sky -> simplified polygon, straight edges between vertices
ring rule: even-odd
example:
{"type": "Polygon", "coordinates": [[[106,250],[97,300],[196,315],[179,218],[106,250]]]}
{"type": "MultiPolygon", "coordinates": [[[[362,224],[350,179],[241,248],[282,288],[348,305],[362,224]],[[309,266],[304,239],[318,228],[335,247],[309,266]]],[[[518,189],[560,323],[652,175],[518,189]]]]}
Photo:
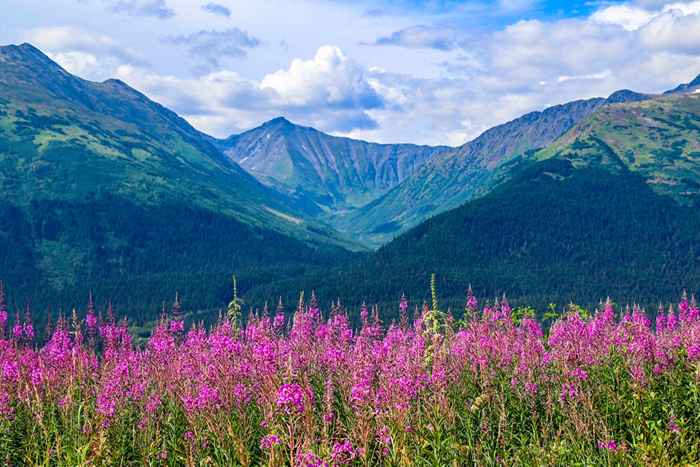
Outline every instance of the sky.
{"type": "Polygon", "coordinates": [[[700,1],[632,0],[628,1],[456,0],[66,0],[1,0],[0,44],[31,42],[73,74],[95,81],[118,78],[180,114],[198,129],[220,138],[249,129],[278,116],[334,134],[385,143],[407,142],[437,145],[460,145],[489,128],[527,113],[576,99],[605,96],[623,87],[647,93],[661,92],[700,75],[700,1]]]}

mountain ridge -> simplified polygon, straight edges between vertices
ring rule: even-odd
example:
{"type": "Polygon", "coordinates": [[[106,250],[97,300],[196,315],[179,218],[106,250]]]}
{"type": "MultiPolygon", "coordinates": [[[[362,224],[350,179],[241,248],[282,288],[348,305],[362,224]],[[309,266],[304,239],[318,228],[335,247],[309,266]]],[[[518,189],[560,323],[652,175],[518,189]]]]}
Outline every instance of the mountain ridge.
{"type": "Polygon", "coordinates": [[[404,179],[425,161],[436,154],[449,150],[449,147],[406,144],[383,144],[330,135],[313,128],[294,124],[284,117],[277,117],[245,132],[231,136],[218,142],[219,148],[229,157],[269,186],[305,200],[310,211],[318,215],[329,214],[329,222],[334,210],[342,210],[354,208],[374,199],[404,179]]]}
{"type": "Polygon", "coordinates": [[[103,296],[113,296],[116,305],[132,305],[134,313],[156,313],[158,303],[178,289],[203,306],[222,303],[230,273],[237,272],[242,285],[264,280],[276,273],[291,273],[315,264],[326,264],[364,248],[317,221],[311,223],[290,199],[265,186],[223,154],[183,118],[120,81],[92,82],[73,76],[31,45],[0,47],[0,240],[0,268],[9,287],[23,293],[16,298],[32,297],[35,305],[64,303],[73,306],[86,283],[103,296]]]}
{"type": "Polygon", "coordinates": [[[621,89],[613,93],[607,98],[597,98],[578,100],[552,106],[540,111],[534,111],[485,131],[474,139],[429,161],[418,169],[413,175],[381,197],[354,212],[348,214],[336,225],[341,228],[353,225],[361,227],[358,236],[375,247],[398,234],[434,215],[456,207],[487,192],[499,178],[496,168],[513,157],[523,155],[546,146],[581,120],[597,110],[600,106],[627,101],[642,101],[652,96],[621,89]]]}
{"type": "MultiPolygon", "coordinates": [[[[700,218],[700,94],[684,93],[607,106],[583,119],[544,150],[536,151],[509,167],[509,175],[486,194],[422,222],[355,263],[297,278],[296,287],[315,287],[319,296],[344,296],[349,303],[392,303],[403,291],[414,304],[430,300],[426,286],[430,272],[436,272],[442,307],[463,308],[465,288],[471,283],[478,296],[493,297],[505,293],[514,305],[527,304],[542,312],[554,303],[557,310],[572,302],[590,308],[608,295],[645,306],[655,306],[655,300],[673,298],[684,287],[690,294],[700,290],[700,246],[697,240],[700,218]]],[[[288,281],[262,285],[249,293],[261,297],[291,285],[288,281]]],[[[395,318],[396,312],[389,311],[385,319],[395,318]]]]}

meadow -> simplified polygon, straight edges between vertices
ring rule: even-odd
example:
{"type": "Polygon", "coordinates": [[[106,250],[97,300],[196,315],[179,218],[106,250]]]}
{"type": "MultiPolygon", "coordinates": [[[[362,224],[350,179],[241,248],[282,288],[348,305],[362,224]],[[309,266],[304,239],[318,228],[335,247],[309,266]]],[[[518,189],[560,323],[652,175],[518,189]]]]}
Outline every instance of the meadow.
{"type": "Polygon", "coordinates": [[[38,345],[30,318],[9,319],[5,304],[0,305],[0,461],[6,465],[280,465],[308,466],[363,465],[684,465],[700,463],[700,311],[693,298],[659,309],[653,322],[640,307],[618,307],[609,300],[591,314],[573,305],[544,329],[528,308],[512,309],[505,298],[480,304],[470,291],[459,320],[436,303],[415,306],[402,297],[399,303],[400,320],[384,324],[377,309],[346,310],[339,302],[322,311],[315,296],[301,299],[292,317],[273,309],[250,314],[243,320],[236,299],[215,326],[184,325],[179,304],[159,321],[146,343],[135,343],[124,320],[118,320],[112,310],[98,314],[93,305],[55,323],[46,341],[38,345]],[[351,326],[351,315],[359,313],[361,327],[351,326]]]}

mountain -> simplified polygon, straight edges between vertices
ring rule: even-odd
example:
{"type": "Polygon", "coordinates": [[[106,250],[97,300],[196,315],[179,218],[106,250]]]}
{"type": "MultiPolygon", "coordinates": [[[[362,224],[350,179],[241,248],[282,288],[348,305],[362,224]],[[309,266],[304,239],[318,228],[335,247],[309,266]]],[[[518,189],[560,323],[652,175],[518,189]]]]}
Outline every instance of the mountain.
{"type": "Polygon", "coordinates": [[[458,206],[487,192],[498,178],[500,167],[512,158],[546,146],[603,105],[629,101],[641,101],[650,97],[627,90],[614,92],[608,99],[598,98],[575,101],[534,112],[488,130],[475,139],[452,151],[437,155],[421,167],[411,176],[380,198],[353,212],[349,213],[337,224],[342,230],[352,226],[360,230],[356,235],[368,244],[379,245],[431,216],[458,206]]]}
{"type": "Polygon", "coordinates": [[[664,94],[687,93],[691,93],[700,91],[700,74],[696,78],[688,83],[682,84],[671,90],[665,92],[664,94]]]}
{"type": "Polygon", "coordinates": [[[449,149],[445,147],[435,147],[406,144],[379,144],[328,135],[315,129],[296,125],[281,117],[265,123],[259,127],[218,142],[218,146],[226,155],[264,183],[300,200],[309,212],[316,215],[325,214],[332,221],[338,212],[358,207],[377,198],[404,180],[432,157],[449,149]]]}
{"type": "Polygon", "coordinates": [[[263,185],[223,154],[185,120],[120,81],[91,82],[73,76],[29,44],[0,47],[0,241],[0,269],[11,290],[22,291],[39,303],[75,303],[75,291],[92,287],[103,297],[111,296],[122,303],[148,307],[179,289],[199,304],[223,303],[222,291],[231,272],[240,271],[244,284],[288,269],[297,271],[309,264],[326,264],[344,253],[343,247],[360,248],[319,223],[306,221],[294,201],[263,185]]]}
{"type": "MultiPolygon", "coordinates": [[[[624,301],[653,305],[652,300],[672,300],[684,288],[697,293],[700,282],[700,210],[700,94],[675,94],[638,101],[601,106],[546,148],[510,166],[509,177],[484,196],[433,217],[394,239],[375,253],[341,269],[309,275],[304,285],[314,283],[320,296],[345,296],[350,303],[395,301],[398,294],[405,291],[415,303],[427,298],[427,283],[430,272],[438,273],[440,296],[460,309],[466,286],[471,283],[478,294],[492,297],[505,292],[516,303],[528,303],[545,310],[548,303],[592,305],[609,295],[624,301]]],[[[263,295],[276,289],[274,283],[252,292],[263,295]]]]}
{"type": "Polygon", "coordinates": [[[536,159],[546,159],[553,156],[565,157],[577,165],[590,164],[594,161],[615,166],[620,165],[627,171],[641,177],[654,192],[674,199],[677,203],[688,206],[696,205],[700,191],[700,94],[685,94],[676,93],[645,101],[603,107],[563,136],[549,147],[536,155],[536,159]]]}

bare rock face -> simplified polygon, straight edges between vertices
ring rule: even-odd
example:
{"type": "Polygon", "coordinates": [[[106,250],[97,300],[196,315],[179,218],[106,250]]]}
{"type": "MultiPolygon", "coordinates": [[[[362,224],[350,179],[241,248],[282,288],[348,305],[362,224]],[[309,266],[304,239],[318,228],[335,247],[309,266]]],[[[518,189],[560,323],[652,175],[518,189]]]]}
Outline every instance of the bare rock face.
{"type": "Polygon", "coordinates": [[[407,178],[433,156],[451,149],[446,147],[436,147],[407,144],[379,144],[328,135],[312,128],[295,125],[281,116],[265,123],[259,127],[216,143],[226,155],[264,183],[300,197],[309,203],[309,210],[317,209],[336,212],[358,207],[377,198],[407,178]]]}

